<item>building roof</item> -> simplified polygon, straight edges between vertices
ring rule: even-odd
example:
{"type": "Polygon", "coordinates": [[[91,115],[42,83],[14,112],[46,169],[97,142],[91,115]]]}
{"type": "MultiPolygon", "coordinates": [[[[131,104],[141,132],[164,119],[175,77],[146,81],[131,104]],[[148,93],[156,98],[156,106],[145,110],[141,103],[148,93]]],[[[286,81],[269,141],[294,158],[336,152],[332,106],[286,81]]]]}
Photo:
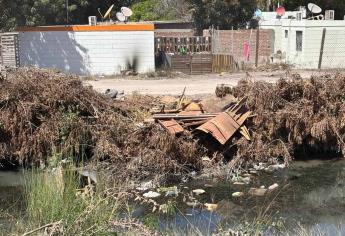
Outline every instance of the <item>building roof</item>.
{"type": "Polygon", "coordinates": [[[69,25],[65,26],[61,25],[62,26],[45,26],[25,27],[21,27],[16,31],[23,32],[30,32],[34,31],[36,32],[57,31],[71,31],[75,32],[86,31],[154,31],[155,26],[151,23],[116,23],[118,24],[98,25],[94,26],[86,25],[69,25]]]}

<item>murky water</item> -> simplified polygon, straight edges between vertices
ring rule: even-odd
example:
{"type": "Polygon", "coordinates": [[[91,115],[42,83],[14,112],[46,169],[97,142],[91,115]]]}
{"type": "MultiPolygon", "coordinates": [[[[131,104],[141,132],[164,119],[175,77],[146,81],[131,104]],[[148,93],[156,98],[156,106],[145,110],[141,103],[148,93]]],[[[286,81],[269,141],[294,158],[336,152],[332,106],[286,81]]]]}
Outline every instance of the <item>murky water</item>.
{"type": "Polygon", "coordinates": [[[160,227],[164,229],[182,232],[190,231],[201,232],[206,235],[210,234],[221,227],[241,228],[245,228],[245,223],[261,222],[266,235],[287,234],[294,235],[302,230],[307,231],[307,235],[320,235],[319,231],[324,235],[345,235],[345,160],[317,161],[295,161],[290,168],[271,173],[261,173],[257,176],[252,178],[252,182],[247,185],[238,186],[227,182],[217,182],[196,180],[187,184],[188,189],[182,188],[183,198],[193,189],[205,189],[206,193],[195,197],[200,203],[213,203],[218,205],[217,209],[212,212],[199,207],[194,208],[188,207],[181,197],[176,198],[178,210],[176,215],[168,217],[160,217],[160,227]],[[251,196],[248,192],[250,188],[263,186],[267,187],[275,183],[279,184],[279,188],[263,196],[251,196]],[[239,191],[245,193],[244,197],[234,198],[231,194],[239,191]]]}
{"type": "MultiPolygon", "coordinates": [[[[237,228],[247,222],[251,223],[260,220],[267,235],[288,232],[293,235],[300,225],[311,234],[316,234],[323,231],[323,235],[345,235],[345,160],[330,160],[326,161],[295,161],[290,168],[271,173],[260,172],[257,176],[253,176],[250,185],[235,185],[228,182],[222,182],[202,180],[195,180],[189,183],[178,185],[181,192],[178,197],[163,197],[157,200],[160,204],[171,201],[177,210],[169,215],[153,214],[147,207],[139,206],[134,210],[132,215],[141,219],[145,222],[163,230],[169,230],[182,235],[187,231],[198,232],[207,235],[222,227],[237,228]],[[258,188],[263,185],[267,187],[275,183],[279,185],[278,189],[264,196],[252,196],[247,193],[252,186],[258,188]],[[217,204],[217,209],[210,211],[200,206],[190,207],[193,196],[200,203],[212,203],[217,204]],[[276,226],[283,222],[285,227],[275,227],[273,231],[268,229],[266,219],[270,219],[270,224],[274,223],[276,226]],[[205,189],[205,193],[198,196],[191,194],[193,189],[205,189]],[[239,191],[246,194],[242,197],[236,198],[231,194],[239,191]]],[[[0,211],[7,210],[13,206],[19,206],[21,188],[23,181],[22,172],[0,172],[0,211]]],[[[0,216],[0,224],[6,224],[6,217],[0,216]]]]}

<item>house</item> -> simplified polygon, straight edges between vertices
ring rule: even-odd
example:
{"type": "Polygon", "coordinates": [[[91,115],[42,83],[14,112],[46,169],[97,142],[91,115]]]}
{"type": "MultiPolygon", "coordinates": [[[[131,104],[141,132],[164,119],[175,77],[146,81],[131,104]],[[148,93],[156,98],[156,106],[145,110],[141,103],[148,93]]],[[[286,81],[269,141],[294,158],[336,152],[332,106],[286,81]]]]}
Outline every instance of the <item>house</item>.
{"type": "Polygon", "coordinates": [[[155,70],[154,51],[154,25],[150,23],[115,23],[117,24],[95,25],[52,26],[25,27],[18,30],[19,34],[19,52],[20,66],[35,66],[43,68],[57,68],[67,72],[82,75],[108,75],[119,74],[122,70],[132,69],[140,73],[147,73],[155,70]]]}
{"type": "Polygon", "coordinates": [[[267,17],[260,21],[259,26],[262,29],[270,29],[274,30],[274,54],[272,54],[271,58],[273,62],[282,62],[290,64],[298,68],[308,69],[327,68],[345,68],[345,20],[339,20],[325,19],[324,15],[319,15],[311,20],[298,16],[296,11],[296,17],[282,18],[267,17]]]}

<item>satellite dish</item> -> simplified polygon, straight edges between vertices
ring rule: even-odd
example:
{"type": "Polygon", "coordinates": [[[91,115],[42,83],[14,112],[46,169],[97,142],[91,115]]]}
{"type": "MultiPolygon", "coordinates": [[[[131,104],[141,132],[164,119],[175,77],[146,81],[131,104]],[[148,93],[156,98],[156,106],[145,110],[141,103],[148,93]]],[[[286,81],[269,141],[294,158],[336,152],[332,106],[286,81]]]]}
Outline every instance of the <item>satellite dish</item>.
{"type": "Polygon", "coordinates": [[[103,19],[104,18],[107,18],[109,16],[110,19],[110,15],[112,10],[114,6],[114,4],[110,6],[110,7],[104,15],[103,19]]]}
{"type": "Polygon", "coordinates": [[[285,14],[285,8],[283,7],[278,7],[276,10],[277,15],[281,17],[285,14]]]}
{"type": "Polygon", "coordinates": [[[318,14],[322,12],[322,10],[318,5],[311,3],[309,3],[308,6],[308,8],[310,11],[311,12],[314,14],[318,14]]]}
{"type": "Polygon", "coordinates": [[[126,7],[121,7],[121,11],[122,13],[125,17],[129,17],[132,16],[133,13],[132,10],[126,7]]]}
{"type": "Polygon", "coordinates": [[[117,19],[121,22],[122,22],[126,21],[126,17],[122,14],[124,13],[118,12],[116,14],[117,19]]]}
{"type": "Polygon", "coordinates": [[[262,18],[262,11],[259,9],[257,9],[254,13],[255,18],[262,18]]]}

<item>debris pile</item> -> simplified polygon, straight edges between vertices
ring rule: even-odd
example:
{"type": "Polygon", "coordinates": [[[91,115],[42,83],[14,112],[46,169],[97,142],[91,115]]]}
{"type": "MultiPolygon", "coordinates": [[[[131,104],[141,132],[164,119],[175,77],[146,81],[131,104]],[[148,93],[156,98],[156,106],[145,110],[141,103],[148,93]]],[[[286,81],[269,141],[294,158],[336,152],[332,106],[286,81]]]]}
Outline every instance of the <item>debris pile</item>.
{"type": "Polygon", "coordinates": [[[316,154],[323,155],[337,154],[345,156],[345,75],[339,74],[303,80],[295,75],[290,78],[282,79],[276,84],[243,80],[234,88],[224,86],[219,94],[223,97],[230,93],[234,99],[221,110],[207,112],[201,104],[196,102],[185,103],[183,94],[173,109],[162,106],[151,115],[150,109],[159,101],[152,97],[135,95],[122,101],[114,100],[96,92],[91,88],[83,86],[79,78],[48,70],[24,69],[8,71],[0,77],[0,165],[53,165],[62,160],[105,160],[110,161],[118,178],[136,177],[145,178],[154,173],[174,173],[193,169],[198,170],[203,167],[203,159],[214,160],[214,155],[218,161],[226,157],[232,160],[230,167],[250,165],[261,162],[275,164],[279,158],[287,164],[293,156],[316,154]],[[151,116],[158,124],[145,122],[151,116]]]}
{"type": "Polygon", "coordinates": [[[203,148],[198,146],[192,137],[187,135],[180,138],[173,138],[154,125],[143,125],[147,112],[148,98],[137,95],[124,101],[115,101],[95,92],[92,88],[83,86],[80,78],[48,70],[22,68],[17,70],[7,71],[0,79],[0,164],[6,168],[22,165],[28,166],[33,165],[38,166],[55,165],[63,160],[85,161],[90,160],[106,160],[111,163],[118,178],[137,177],[144,178],[153,173],[167,173],[183,171],[187,167],[200,168],[201,164],[200,158],[205,154],[203,148]]]}
{"type": "Polygon", "coordinates": [[[165,111],[164,108],[158,113],[153,115],[153,119],[156,121],[170,133],[174,135],[183,133],[186,129],[192,131],[201,131],[207,134],[211,134],[220,144],[225,145],[234,135],[238,130],[247,140],[251,140],[249,132],[247,128],[244,124],[247,119],[251,116],[251,112],[245,108],[245,98],[236,103],[232,102],[223,112],[217,113],[206,113],[200,103],[192,102],[178,109],[165,111]]]}
{"type": "Polygon", "coordinates": [[[345,75],[339,73],[315,77],[303,81],[299,75],[293,74],[289,77],[280,79],[276,84],[272,84],[263,82],[255,82],[251,80],[242,80],[237,86],[233,88],[221,86],[218,94],[224,95],[223,91],[228,91],[228,93],[236,97],[247,97],[246,106],[256,115],[250,125],[252,141],[248,142],[244,139],[236,141],[237,152],[235,160],[245,163],[249,159],[254,160],[272,158],[279,158],[283,157],[288,162],[292,157],[310,157],[314,154],[324,158],[337,156],[335,155],[345,156],[345,95],[345,75]]]}

